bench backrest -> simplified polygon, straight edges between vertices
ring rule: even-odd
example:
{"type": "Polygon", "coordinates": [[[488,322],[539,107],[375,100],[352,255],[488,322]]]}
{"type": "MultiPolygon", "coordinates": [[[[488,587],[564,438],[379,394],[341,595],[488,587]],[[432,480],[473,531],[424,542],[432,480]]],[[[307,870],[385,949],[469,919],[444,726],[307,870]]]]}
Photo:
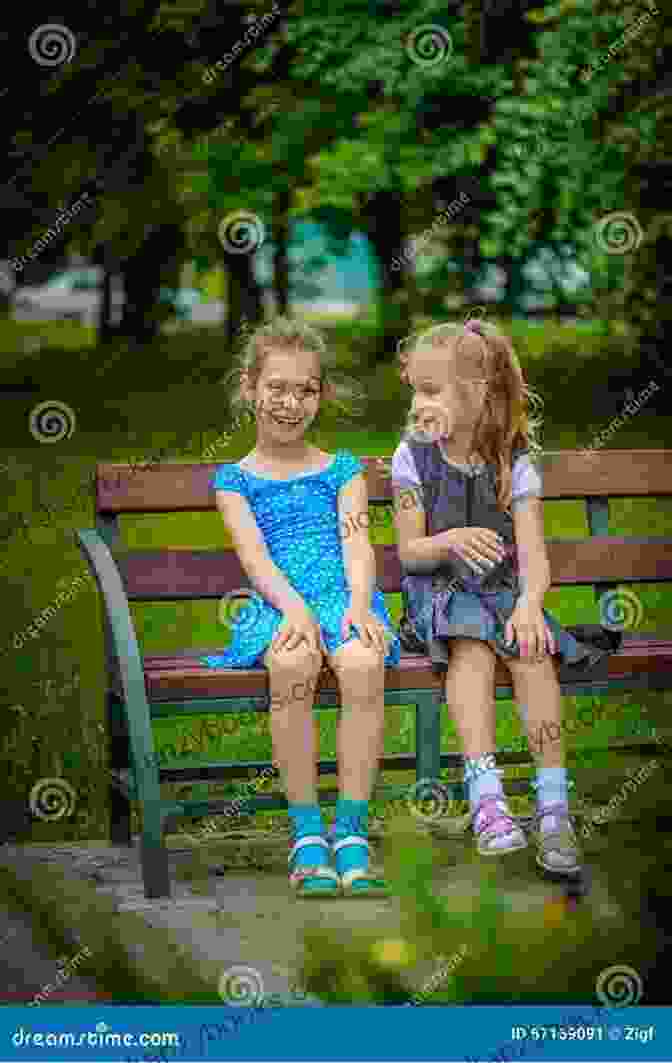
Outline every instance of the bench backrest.
{"type": "MultiPolygon", "coordinates": [[[[555,540],[548,543],[553,586],[597,585],[621,582],[664,582],[672,580],[672,539],[615,538],[608,535],[608,500],[614,498],[659,497],[672,496],[672,451],[656,450],[620,451],[549,451],[541,461],[545,501],[580,499],[585,501],[590,538],[579,540],[555,540]]],[[[117,518],[122,514],[196,513],[216,510],[215,495],[209,484],[219,464],[161,464],[152,468],[104,463],[97,466],[96,501],[96,526],[115,553],[129,600],[147,601],[218,598],[232,590],[250,585],[233,549],[192,550],[168,548],[130,551],[121,548],[117,518]]],[[[389,507],[392,499],[388,459],[363,457],[371,505],[389,507]]],[[[402,574],[396,546],[376,546],[378,586],[386,593],[399,591],[402,574]]]]}

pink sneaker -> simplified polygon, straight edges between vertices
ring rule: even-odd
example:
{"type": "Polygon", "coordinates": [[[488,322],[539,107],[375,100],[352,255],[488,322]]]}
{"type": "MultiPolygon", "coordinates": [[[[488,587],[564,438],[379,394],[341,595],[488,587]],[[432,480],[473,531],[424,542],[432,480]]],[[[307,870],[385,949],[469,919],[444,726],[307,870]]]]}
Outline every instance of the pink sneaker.
{"type": "Polygon", "coordinates": [[[498,855],[527,848],[528,842],[526,836],[510,814],[506,801],[502,795],[489,794],[480,799],[473,814],[472,825],[477,841],[477,851],[481,856],[498,855]]]}

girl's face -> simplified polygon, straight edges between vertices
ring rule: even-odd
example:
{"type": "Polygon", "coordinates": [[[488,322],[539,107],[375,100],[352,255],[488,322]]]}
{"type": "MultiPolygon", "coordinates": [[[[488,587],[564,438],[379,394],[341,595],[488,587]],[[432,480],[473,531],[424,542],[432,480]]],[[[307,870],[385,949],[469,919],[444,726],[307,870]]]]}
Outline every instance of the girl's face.
{"type": "Polygon", "coordinates": [[[321,390],[318,356],[314,353],[298,350],[286,353],[272,353],[267,356],[257,383],[254,399],[259,426],[271,437],[283,442],[300,440],[315,419],[319,410],[321,390]]]}
{"type": "Polygon", "coordinates": [[[414,393],[410,413],[411,422],[416,431],[433,440],[453,438],[456,433],[462,433],[475,427],[481,408],[485,387],[483,382],[459,377],[456,353],[452,346],[418,348],[410,354],[407,366],[408,378],[414,393]]]}

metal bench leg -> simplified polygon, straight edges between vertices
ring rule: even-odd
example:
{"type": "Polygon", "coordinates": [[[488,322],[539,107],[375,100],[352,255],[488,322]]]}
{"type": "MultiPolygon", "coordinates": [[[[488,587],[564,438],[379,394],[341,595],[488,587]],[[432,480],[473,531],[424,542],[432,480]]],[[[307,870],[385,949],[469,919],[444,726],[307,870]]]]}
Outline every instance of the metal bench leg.
{"type": "Polygon", "coordinates": [[[171,897],[168,856],[163,837],[163,819],[160,806],[148,800],[141,801],[143,820],[140,854],[145,897],[149,899],[167,898],[171,897]]]}
{"type": "MultiPolygon", "coordinates": [[[[128,770],[130,764],[130,752],[128,735],[119,699],[115,694],[107,692],[106,701],[107,724],[111,742],[110,770],[128,770]]],[[[110,821],[110,840],[113,845],[124,845],[128,846],[132,845],[131,828],[131,806],[127,796],[111,782],[109,789],[110,821]]]]}
{"type": "Polygon", "coordinates": [[[436,780],[440,779],[440,746],[441,720],[440,716],[442,697],[440,693],[429,691],[418,696],[418,702],[416,708],[416,742],[417,758],[416,769],[418,782],[423,779],[436,780]]]}

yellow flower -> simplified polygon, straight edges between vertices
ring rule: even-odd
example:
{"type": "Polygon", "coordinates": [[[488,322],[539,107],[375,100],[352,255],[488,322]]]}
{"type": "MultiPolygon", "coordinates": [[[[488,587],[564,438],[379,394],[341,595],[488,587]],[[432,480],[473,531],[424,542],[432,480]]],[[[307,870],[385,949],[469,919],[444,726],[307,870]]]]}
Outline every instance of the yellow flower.
{"type": "Polygon", "coordinates": [[[386,939],[376,942],[372,947],[371,952],[375,960],[380,966],[397,967],[402,967],[409,966],[413,961],[413,947],[409,947],[409,943],[402,939],[386,939]]]}
{"type": "Polygon", "coordinates": [[[545,903],[544,910],[544,923],[548,926],[558,926],[562,921],[565,914],[565,904],[563,900],[554,899],[550,899],[545,903]]]}

